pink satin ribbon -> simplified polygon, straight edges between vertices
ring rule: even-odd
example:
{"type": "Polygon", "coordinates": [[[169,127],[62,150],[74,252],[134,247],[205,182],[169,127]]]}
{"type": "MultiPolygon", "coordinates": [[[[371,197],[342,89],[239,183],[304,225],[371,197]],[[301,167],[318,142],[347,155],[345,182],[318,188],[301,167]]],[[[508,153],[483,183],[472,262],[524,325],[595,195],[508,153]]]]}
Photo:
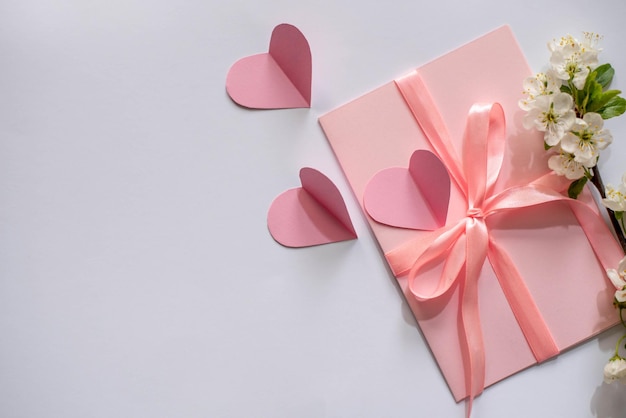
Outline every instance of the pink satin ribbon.
{"type": "Polygon", "coordinates": [[[395,82],[397,86],[435,152],[447,167],[451,176],[467,198],[467,209],[465,217],[438,230],[425,234],[387,253],[386,257],[396,277],[408,274],[408,288],[417,300],[424,301],[435,299],[443,295],[457,282],[460,287],[460,316],[463,327],[462,347],[468,396],[467,416],[471,414],[472,400],[484,390],[485,374],[484,344],[479,314],[478,281],[485,260],[489,260],[510,306],[536,360],[540,362],[558,354],[559,350],[548,327],[521,276],[508,254],[494,241],[485,222],[489,215],[559,201],[567,201],[587,237],[600,263],[606,268],[624,255],[602,218],[586,204],[566,197],[546,185],[546,177],[525,186],[514,187],[495,194],[493,190],[503,161],[505,142],[505,119],[502,107],[498,104],[475,104],[469,111],[464,138],[462,160],[457,156],[444,122],[420,75],[415,71],[395,82]],[[417,285],[419,273],[431,263],[443,263],[443,269],[436,289],[429,293],[421,292],[417,285]]]}

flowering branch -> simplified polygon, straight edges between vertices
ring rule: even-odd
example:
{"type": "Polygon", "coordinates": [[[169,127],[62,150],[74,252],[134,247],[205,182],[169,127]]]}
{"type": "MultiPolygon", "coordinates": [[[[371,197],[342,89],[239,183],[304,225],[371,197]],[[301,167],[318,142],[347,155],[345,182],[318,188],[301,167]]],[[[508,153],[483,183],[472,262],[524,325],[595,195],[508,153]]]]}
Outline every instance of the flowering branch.
{"type": "MultiPolygon", "coordinates": [[[[549,43],[548,47],[551,52],[550,67],[547,71],[524,80],[524,97],[518,105],[527,112],[524,118],[524,126],[544,132],[544,145],[546,150],[552,154],[548,160],[549,169],[571,181],[568,191],[569,198],[577,198],[589,180],[598,189],[621,246],[626,251],[624,216],[626,209],[626,173],[622,178],[622,183],[617,187],[603,184],[597,165],[601,151],[611,144],[613,138],[610,132],[604,128],[604,120],[622,115],[626,110],[626,100],[620,96],[621,91],[608,89],[615,72],[609,63],[598,65],[600,35],[585,32],[582,42],[569,35],[549,43]]],[[[626,328],[622,310],[626,309],[626,256],[619,263],[617,270],[607,269],[606,274],[616,288],[613,300],[614,306],[619,309],[620,322],[626,328]]],[[[617,342],[614,355],[609,360],[604,369],[604,382],[609,383],[618,380],[626,385],[626,358],[619,356],[619,347],[626,338],[626,333],[617,342]]]]}
{"type": "MultiPolygon", "coordinates": [[[[593,176],[591,180],[592,182],[599,192],[602,198],[602,203],[606,206],[610,221],[616,233],[617,238],[623,250],[626,254],[626,238],[624,234],[626,232],[626,228],[624,224],[624,211],[626,208],[626,193],[616,192],[614,188],[610,185],[606,188],[603,182],[597,166],[593,167],[593,176]],[[615,200],[620,200],[621,197],[622,204],[615,200]]],[[[626,183],[622,186],[626,189],[626,183]]],[[[626,181],[626,177],[625,175],[624,181],[626,181]]]]}
{"type": "MultiPolygon", "coordinates": [[[[615,307],[619,309],[619,316],[622,326],[626,327],[626,323],[623,317],[623,310],[626,309],[626,257],[624,257],[619,264],[617,269],[607,269],[607,275],[617,290],[615,293],[613,303],[615,307]]],[[[619,349],[621,344],[626,338],[626,333],[616,343],[614,355],[608,361],[604,368],[604,381],[609,384],[617,380],[626,385],[626,359],[619,355],[619,349]]]]}
{"type": "Polygon", "coordinates": [[[598,189],[621,246],[626,253],[626,241],[623,215],[626,210],[626,178],[623,179],[623,189],[614,189],[610,185],[605,189],[597,165],[601,152],[614,140],[609,130],[604,128],[604,120],[622,115],[626,110],[626,99],[620,97],[621,90],[608,89],[616,72],[609,63],[599,65],[598,56],[601,50],[598,46],[601,37],[593,33],[584,33],[583,41],[579,41],[569,35],[548,43],[551,53],[549,70],[524,80],[524,98],[519,101],[519,106],[528,112],[524,118],[524,126],[544,132],[544,145],[546,150],[552,154],[548,161],[548,168],[572,181],[567,191],[570,198],[577,198],[589,180],[598,189]]]}
{"type": "Polygon", "coordinates": [[[599,65],[598,56],[601,50],[598,46],[601,36],[591,33],[585,33],[582,42],[568,35],[547,44],[551,52],[550,67],[545,73],[540,73],[524,81],[524,93],[526,97],[519,101],[520,108],[528,111],[523,120],[525,128],[535,128],[544,133],[545,148],[553,154],[548,161],[549,168],[572,181],[568,190],[568,195],[573,198],[577,198],[587,182],[593,178],[600,152],[612,142],[613,138],[609,130],[604,128],[604,120],[623,114],[626,110],[626,100],[619,96],[621,91],[608,89],[615,72],[610,63],[599,65]]]}

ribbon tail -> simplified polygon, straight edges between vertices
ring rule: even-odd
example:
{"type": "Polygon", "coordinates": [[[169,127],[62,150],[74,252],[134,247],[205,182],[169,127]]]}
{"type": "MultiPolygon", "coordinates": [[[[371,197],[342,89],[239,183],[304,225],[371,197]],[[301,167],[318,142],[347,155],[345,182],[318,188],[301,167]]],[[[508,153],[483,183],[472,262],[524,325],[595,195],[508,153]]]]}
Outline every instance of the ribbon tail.
{"type": "Polygon", "coordinates": [[[483,220],[468,219],[466,229],[467,242],[466,253],[466,278],[463,282],[461,316],[464,333],[464,353],[467,359],[465,372],[468,397],[468,406],[467,410],[468,418],[471,411],[473,399],[483,392],[485,379],[485,365],[484,344],[480,319],[478,293],[478,280],[486,258],[489,241],[487,228],[483,220]]]}
{"type": "Polygon", "coordinates": [[[461,307],[461,318],[463,326],[462,352],[464,357],[466,389],[468,394],[466,408],[466,416],[470,418],[474,398],[481,394],[484,387],[485,365],[483,336],[479,325],[480,317],[478,307],[478,291],[477,280],[473,280],[467,277],[462,287],[462,296],[463,303],[461,307]]]}

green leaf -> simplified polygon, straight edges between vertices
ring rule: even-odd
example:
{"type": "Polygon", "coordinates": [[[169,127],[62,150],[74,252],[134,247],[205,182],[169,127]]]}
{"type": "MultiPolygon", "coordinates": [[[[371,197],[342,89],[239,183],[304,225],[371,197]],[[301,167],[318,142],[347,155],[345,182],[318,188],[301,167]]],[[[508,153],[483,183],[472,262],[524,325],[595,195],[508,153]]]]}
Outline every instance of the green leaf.
{"type": "Polygon", "coordinates": [[[594,71],[597,75],[596,77],[596,81],[601,84],[604,89],[609,86],[613,78],[615,71],[609,63],[598,66],[594,71]]]}
{"type": "Polygon", "coordinates": [[[581,114],[593,111],[592,108],[599,109],[603,105],[595,107],[593,102],[599,101],[603,94],[602,91],[602,86],[594,80],[592,80],[585,85],[585,90],[587,94],[580,110],[581,114]]]}
{"type": "Polygon", "coordinates": [[[544,140],[544,150],[546,150],[546,151],[552,148],[552,146],[548,145],[544,140]]]}
{"type": "Polygon", "coordinates": [[[615,211],[614,213],[615,217],[618,221],[622,219],[624,214],[624,212],[622,211],[615,211]]]}
{"type": "Polygon", "coordinates": [[[615,97],[622,92],[619,90],[609,90],[602,93],[588,104],[587,109],[588,112],[596,112],[600,109],[605,106],[615,97]]]}
{"type": "Polygon", "coordinates": [[[626,110],[626,99],[619,96],[616,96],[609,100],[605,106],[598,110],[598,112],[602,117],[603,119],[607,119],[618,116],[622,115],[626,110]]]}
{"type": "Polygon", "coordinates": [[[587,177],[581,177],[580,179],[573,181],[570,185],[568,189],[568,196],[573,199],[576,199],[582,191],[584,187],[588,180],[587,177]]]}
{"type": "Polygon", "coordinates": [[[567,85],[563,85],[560,87],[560,91],[567,94],[572,95],[572,91],[567,85]]]}

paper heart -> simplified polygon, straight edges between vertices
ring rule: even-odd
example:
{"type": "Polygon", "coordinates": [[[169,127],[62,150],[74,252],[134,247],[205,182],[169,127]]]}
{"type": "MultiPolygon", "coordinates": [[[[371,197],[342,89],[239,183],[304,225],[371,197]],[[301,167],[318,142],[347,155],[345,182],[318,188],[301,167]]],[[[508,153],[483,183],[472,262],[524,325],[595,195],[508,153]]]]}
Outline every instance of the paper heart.
{"type": "Polygon", "coordinates": [[[364,194],[364,206],[368,214],[377,222],[396,227],[421,230],[435,230],[445,225],[448,209],[450,193],[450,177],[446,168],[438,157],[430,151],[424,150],[417,150],[411,156],[408,169],[401,167],[395,167],[382,170],[375,174],[366,186],[364,194]]]}
{"type": "Polygon", "coordinates": [[[302,187],[287,190],[274,199],[270,207],[267,219],[269,231],[275,240],[286,247],[304,247],[355,239],[357,237],[341,194],[332,181],[315,169],[305,167],[300,170],[300,176],[302,187]]]}
{"type": "Polygon", "coordinates": [[[226,83],[226,89],[232,100],[244,107],[263,109],[292,108],[309,108],[311,103],[312,60],[309,45],[303,34],[294,26],[287,24],[282,24],[275,27],[272,33],[268,52],[245,57],[235,62],[228,72],[226,83]]]}

